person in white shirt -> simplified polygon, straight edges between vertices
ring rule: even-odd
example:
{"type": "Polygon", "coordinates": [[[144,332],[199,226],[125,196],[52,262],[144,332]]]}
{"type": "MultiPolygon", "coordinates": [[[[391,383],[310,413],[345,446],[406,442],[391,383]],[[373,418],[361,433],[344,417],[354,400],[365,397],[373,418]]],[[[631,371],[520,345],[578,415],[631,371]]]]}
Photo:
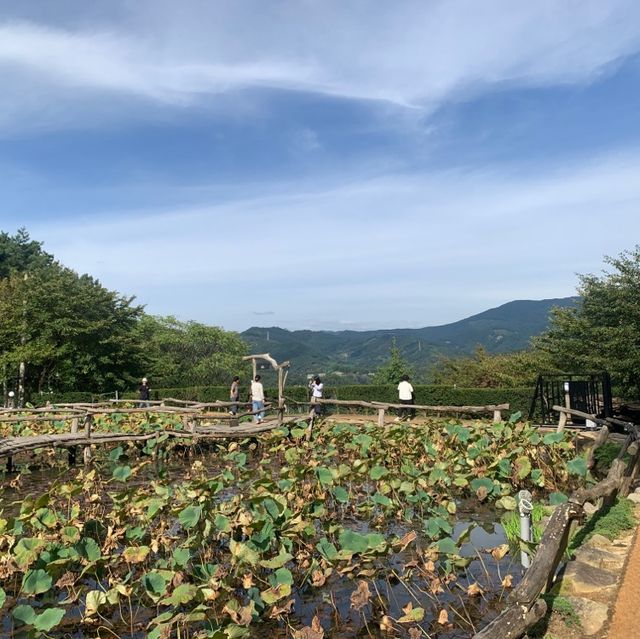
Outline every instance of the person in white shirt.
{"type": "Polygon", "coordinates": [[[310,382],[311,396],[311,402],[313,406],[312,410],[315,414],[316,417],[321,415],[321,411],[322,405],[316,401],[323,398],[323,384],[319,376],[317,376],[310,382]]]}
{"type": "MultiPolygon", "coordinates": [[[[415,397],[413,388],[409,380],[409,376],[404,374],[398,386],[399,403],[409,406],[413,405],[415,397]]],[[[403,407],[399,410],[399,415],[396,421],[399,421],[406,418],[411,419],[415,416],[415,410],[403,407]]]]}
{"type": "Polygon", "coordinates": [[[257,374],[251,384],[251,389],[250,391],[252,403],[252,407],[254,414],[254,421],[257,423],[261,423],[264,418],[264,402],[265,398],[263,384],[260,382],[261,376],[257,374]]]}

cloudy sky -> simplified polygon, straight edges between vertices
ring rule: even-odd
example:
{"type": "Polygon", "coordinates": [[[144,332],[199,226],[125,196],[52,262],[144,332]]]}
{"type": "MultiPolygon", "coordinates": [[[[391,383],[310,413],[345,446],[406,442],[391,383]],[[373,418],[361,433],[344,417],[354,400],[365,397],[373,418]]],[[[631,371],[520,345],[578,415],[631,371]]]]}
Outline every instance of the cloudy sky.
{"type": "Polygon", "coordinates": [[[153,314],[171,314],[240,331],[252,325],[321,329],[415,327],[447,323],[514,299],[537,299],[573,295],[579,273],[600,272],[604,255],[616,255],[640,242],[640,4],[635,0],[393,0],[104,0],[0,1],[0,229],[12,233],[22,225],[66,266],[97,276],[104,285],[135,297],[153,314]]]}

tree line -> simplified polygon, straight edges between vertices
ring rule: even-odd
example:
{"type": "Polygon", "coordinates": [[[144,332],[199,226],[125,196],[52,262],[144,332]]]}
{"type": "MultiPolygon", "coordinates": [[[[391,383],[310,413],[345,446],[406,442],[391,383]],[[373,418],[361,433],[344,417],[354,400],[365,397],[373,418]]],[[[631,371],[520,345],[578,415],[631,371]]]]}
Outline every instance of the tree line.
{"type": "Polygon", "coordinates": [[[456,384],[469,387],[513,387],[534,385],[538,372],[563,373],[580,373],[608,371],[618,392],[627,399],[640,399],[640,245],[631,250],[623,252],[616,257],[605,257],[605,270],[599,275],[593,274],[579,275],[579,301],[575,307],[557,308],[552,311],[548,330],[532,339],[530,348],[524,351],[506,354],[490,355],[480,348],[470,357],[443,359],[433,371],[432,382],[442,384],[456,384]]]}
{"type": "Polygon", "coordinates": [[[5,400],[9,391],[14,391],[19,402],[26,401],[35,395],[82,390],[98,394],[131,389],[146,375],[157,386],[177,386],[227,383],[232,374],[247,374],[246,365],[240,360],[246,353],[246,345],[238,334],[192,321],[184,322],[172,317],[159,317],[148,315],[135,299],[105,288],[97,279],[85,274],[81,275],[61,264],[24,230],[20,228],[15,235],[0,232],[0,372],[5,400]]]}
{"type": "MultiPolygon", "coordinates": [[[[22,228],[14,236],[0,231],[0,371],[5,399],[11,389],[25,401],[35,395],[81,391],[106,394],[134,388],[142,376],[149,377],[155,387],[179,387],[227,384],[233,375],[249,376],[249,369],[241,359],[248,349],[239,334],[196,322],[148,315],[135,299],[105,288],[93,277],[76,273],[60,263],[22,228]]],[[[554,309],[547,332],[532,339],[530,349],[514,353],[492,355],[480,348],[468,357],[443,358],[417,382],[473,388],[513,388],[533,385],[539,372],[595,372],[608,369],[618,390],[627,398],[640,397],[640,245],[615,257],[605,257],[606,269],[599,275],[580,275],[578,291],[580,299],[575,307],[554,309]]],[[[388,361],[373,374],[374,384],[396,384],[402,375],[413,373],[393,343],[388,361]]]]}

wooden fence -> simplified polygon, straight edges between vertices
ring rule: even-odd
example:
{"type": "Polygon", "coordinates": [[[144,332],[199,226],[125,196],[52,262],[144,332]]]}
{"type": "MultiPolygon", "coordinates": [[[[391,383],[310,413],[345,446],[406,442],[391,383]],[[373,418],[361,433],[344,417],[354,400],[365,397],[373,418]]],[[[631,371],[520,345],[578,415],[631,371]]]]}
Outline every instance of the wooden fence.
{"type": "MultiPolygon", "coordinates": [[[[617,495],[626,496],[640,468],[640,426],[610,418],[603,420],[590,416],[601,428],[589,454],[589,465],[593,465],[595,450],[607,441],[610,425],[622,426],[628,431],[625,441],[606,478],[590,488],[582,488],[573,493],[566,502],[556,508],[544,532],[532,562],[523,579],[510,595],[506,609],[487,626],[474,635],[473,639],[516,639],[520,637],[546,614],[547,606],[541,594],[549,590],[553,583],[557,569],[567,548],[573,522],[584,517],[584,503],[602,500],[601,508],[611,505],[617,495]],[[623,459],[627,452],[631,457],[625,465],[623,459]]],[[[564,411],[577,415],[578,411],[554,406],[554,410],[564,411]]]]}

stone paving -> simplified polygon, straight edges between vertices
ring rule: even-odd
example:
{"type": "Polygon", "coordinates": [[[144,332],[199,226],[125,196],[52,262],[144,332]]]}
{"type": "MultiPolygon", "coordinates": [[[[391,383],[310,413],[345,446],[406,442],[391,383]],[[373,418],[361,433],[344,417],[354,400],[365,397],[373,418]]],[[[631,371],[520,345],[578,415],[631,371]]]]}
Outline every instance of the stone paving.
{"type": "MultiPolygon", "coordinates": [[[[605,537],[597,534],[592,537],[575,552],[574,559],[568,562],[556,581],[552,592],[567,598],[571,603],[581,622],[584,638],[605,639],[615,609],[621,582],[625,573],[625,566],[635,539],[636,531],[630,531],[619,538],[612,541],[605,537]]],[[[636,504],[635,509],[636,520],[640,521],[640,493],[633,493],[628,497],[636,504]]],[[[628,631],[627,638],[640,637],[640,627],[628,631]]],[[[640,609],[640,600],[635,608],[640,609]]]]}

